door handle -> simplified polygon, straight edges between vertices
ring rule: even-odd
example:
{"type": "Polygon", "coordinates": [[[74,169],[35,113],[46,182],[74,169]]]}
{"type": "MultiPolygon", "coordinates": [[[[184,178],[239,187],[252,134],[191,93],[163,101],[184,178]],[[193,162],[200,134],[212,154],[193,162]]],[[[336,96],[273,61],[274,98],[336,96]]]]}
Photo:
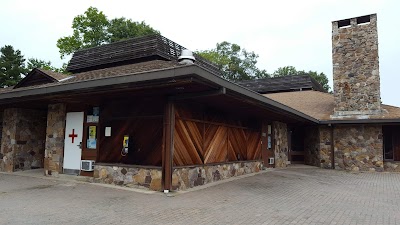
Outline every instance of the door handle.
{"type": "Polygon", "coordinates": [[[82,142],[81,142],[77,145],[81,150],[82,148],[82,142]]]}

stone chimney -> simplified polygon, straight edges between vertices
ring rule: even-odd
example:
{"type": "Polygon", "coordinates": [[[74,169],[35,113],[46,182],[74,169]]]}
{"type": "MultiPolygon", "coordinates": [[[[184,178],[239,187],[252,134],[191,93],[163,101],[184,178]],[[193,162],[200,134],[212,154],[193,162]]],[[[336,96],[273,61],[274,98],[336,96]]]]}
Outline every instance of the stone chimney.
{"type": "Polygon", "coordinates": [[[378,47],[377,18],[377,14],[373,14],[364,16],[332,22],[332,48],[333,70],[334,97],[335,101],[334,114],[330,116],[333,118],[348,117],[364,117],[381,113],[380,84],[378,47]]]}

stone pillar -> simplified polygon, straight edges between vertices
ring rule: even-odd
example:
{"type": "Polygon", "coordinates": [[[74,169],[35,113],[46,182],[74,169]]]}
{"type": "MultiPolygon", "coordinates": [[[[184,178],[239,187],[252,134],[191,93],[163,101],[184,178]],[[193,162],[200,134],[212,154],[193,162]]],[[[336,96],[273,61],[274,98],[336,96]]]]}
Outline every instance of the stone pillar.
{"type": "Polygon", "coordinates": [[[16,126],[17,114],[17,110],[16,108],[12,108],[10,109],[5,109],[3,113],[3,128],[2,133],[1,148],[2,160],[0,161],[1,165],[1,170],[7,172],[13,172],[14,170],[14,149],[16,142],[16,126]]]}
{"type": "Polygon", "coordinates": [[[287,134],[288,132],[287,128],[287,124],[279,122],[273,122],[273,127],[274,133],[273,131],[274,141],[275,162],[275,168],[285,167],[287,166],[288,156],[288,138],[287,134]]]}
{"type": "Polygon", "coordinates": [[[318,167],[329,169],[332,168],[332,146],[333,142],[332,137],[332,127],[326,126],[320,126],[319,129],[319,158],[320,158],[318,167]]]}
{"type": "Polygon", "coordinates": [[[379,66],[377,23],[377,15],[373,14],[365,16],[337,21],[332,22],[332,48],[333,70],[334,96],[335,101],[334,114],[330,117],[337,118],[345,116],[362,116],[380,114],[381,110],[379,66]]]}
{"type": "Polygon", "coordinates": [[[331,149],[332,141],[331,133],[332,131],[332,127],[326,126],[313,126],[309,127],[306,127],[305,132],[304,144],[305,156],[305,164],[315,166],[322,168],[332,168],[332,147],[331,149]]]}
{"type": "Polygon", "coordinates": [[[46,115],[45,111],[26,109],[10,108],[4,110],[3,125],[1,147],[1,153],[2,159],[0,162],[0,167],[2,171],[11,172],[18,170],[23,170],[39,168],[43,167],[44,143],[45,139],[46,119],[46,115]]]}
{"type": "Polygon", "coordinates": [[[335,168],[340,169],[356,171],[376,171],[380,172],[384,170],[383,163],[383,144],[382,125],[336,125],[334,129],[334,140],[335,168]]]}
{"type": "Polygon", "coordinates": [[[66,114],[66,105],[61,103],[57,104],[52,104],[48,106],[47,125],[46,135],[45,152],[44,167],[46,176],[51,175],[56,176],[60,173],[62,173],[62,169],[64,144],[65,126],[66,114]]]}

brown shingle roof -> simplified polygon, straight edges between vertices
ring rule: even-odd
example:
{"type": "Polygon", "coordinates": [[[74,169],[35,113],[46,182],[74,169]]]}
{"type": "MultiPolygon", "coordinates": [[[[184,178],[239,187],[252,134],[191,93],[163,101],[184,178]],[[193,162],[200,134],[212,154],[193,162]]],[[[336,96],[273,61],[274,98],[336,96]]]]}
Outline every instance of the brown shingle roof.
{"type": "Polygon", "coordinates": [[[177,67],[181,67],[183,66],[174,61],[155,60],[146,62],[114,67],[96,70],[74,74],[73,76],[70,76],[54,72],[48,73],[50,71],[45,71],[49,76],[49,74],[57,76],[59,82],[52,83],[48,83],[39,85],[25,87],[21,87],[17,89],[10,88],[6,88],[0,89],[0,93],[6,93],[19,91],[23,90],[54,86],[66,84],[75,83],[91,80],[106,78],[115,76],[122,76],[135,74],[139,74],[144,72],[148,72],[167,69],[177,67]],[[71,79],[63,79],[69,77],[71,79]],[[59,80],[59,78],[63,78],[59,80]]]}
{"type": "Polygon", "coordinates": [[[69,75],[64,74],[48,70],[41,69],[37,68],[37,70],[38,70],[55,79],[59,81],[61,80],[69,77],[69,75]]]}
{"type": "MultiPolygon", "coordinates": [[[[264,94],[264,96],[278,102],[312,117],[320,121],[327,121],[332,120],[329,116],[333,114],[334,108],[334,98],[332,94],[315,91],[299,91],[295,92],[288,92],[268,94],[264,94]]],[[[400,108],[398,107],[387,105],[382,104],[383,114],[379,115],[372,115],[367,119],[400,119],[400,108]]],[[[354,118],[346,118],[342,120],[356,119],[354,118]]]]}
{"type": "Polygon", "coordinates": [[[292,76],[287,76],[268,78],[251,80],[247,80],[236,82],[240,85],[257,92],[261,94],[296,91],[301,90],[315,90],[323,92],[326,92],[320,84],[314,79],[308,75],[294,75],[292,76]]]}
{"type": "Polygon", "coordinates": [[[73,78],[61,82],[63,83],[70,83],[83,81],[103,78],[117,76],[121,76],[138,73],[147,72],[182,66],[175,61],[153,60],[153,61],[131,64],[120,66],[96,70],[79,73],[73,75],[73,78]]]}

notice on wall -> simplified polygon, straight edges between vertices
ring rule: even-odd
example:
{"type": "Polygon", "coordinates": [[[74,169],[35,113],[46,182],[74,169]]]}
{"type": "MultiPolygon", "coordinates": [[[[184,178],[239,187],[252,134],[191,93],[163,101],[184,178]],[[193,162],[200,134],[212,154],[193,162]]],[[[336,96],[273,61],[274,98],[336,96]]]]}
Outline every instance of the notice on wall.
{"type": "Polygon", "coordinates": [[[96,139],[96,126],[89,126],[89,133],[88,138],[91,139],[96,139]]]}
{"type": "Polygon", "coordinates": [[[99,111],[100,111],[99,107],[93,107],[93,116],[99,116],[99,111]]]}
{"type": "Polygon", "coordinates": [[[96,149],[96,139],[87,139],[87,148],[90,149],[96,149]]]}
{"type": "Polygon", "coordinates": [[[271,136],[268,136],[268,149],[271,149],[272,147],[272,143],[271,136]]]}
{"type": "Polygon", "coordinates": [[[93,122],[93,115],[87,115],[87,122],[89,123],[93,122]]]}
{"type": "Polygon", "coordinates": [[[93,116],[92,119],[93,124],[94,123],[98,123],[99,121],[99,116],[93,116]]]}
{"type": "Polygon", "coordinates": [[[105,135],[106,137],[110,137],[111,135],[111,127],[105,127],[105,135]]]}

